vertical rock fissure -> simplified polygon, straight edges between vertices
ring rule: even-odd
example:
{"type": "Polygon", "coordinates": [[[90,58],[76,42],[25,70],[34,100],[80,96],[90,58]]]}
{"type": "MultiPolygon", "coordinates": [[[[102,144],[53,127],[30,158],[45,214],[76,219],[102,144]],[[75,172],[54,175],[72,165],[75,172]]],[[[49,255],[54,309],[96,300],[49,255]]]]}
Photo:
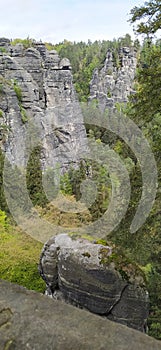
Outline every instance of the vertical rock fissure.
{"type": "Polygon", "coordinates": [[[122,296],[125,290],[128,286],[128,284],[126,284],[122,289],[118,297],[114,303],[110,308],[109,310],[105,311],[106,312],[102,315],[106,316],[110,316],[108,315],[112,314],[112,312],[114,309],[116,305],[118,305],[122,298],[122,296]]]}

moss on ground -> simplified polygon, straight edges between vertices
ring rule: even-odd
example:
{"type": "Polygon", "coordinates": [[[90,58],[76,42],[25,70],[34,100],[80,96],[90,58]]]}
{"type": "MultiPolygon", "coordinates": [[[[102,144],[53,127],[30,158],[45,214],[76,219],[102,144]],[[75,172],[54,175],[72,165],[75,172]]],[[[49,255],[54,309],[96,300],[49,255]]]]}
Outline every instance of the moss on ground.
{"type": "Polygon", "coordinates": [[[1,223],[0,228],[0,239],[1,243],[0,258],[0,278],[6,280],[22,285],[27,288],[41,292],[44,292],[45,288],[45,284],[39,274],[38,269],[38,264],[40,256],[41,251],[43,244],[34,240],[28,235],[19,230],[17,227],[13,227],[8,224],[6,228],[1,223]]]}

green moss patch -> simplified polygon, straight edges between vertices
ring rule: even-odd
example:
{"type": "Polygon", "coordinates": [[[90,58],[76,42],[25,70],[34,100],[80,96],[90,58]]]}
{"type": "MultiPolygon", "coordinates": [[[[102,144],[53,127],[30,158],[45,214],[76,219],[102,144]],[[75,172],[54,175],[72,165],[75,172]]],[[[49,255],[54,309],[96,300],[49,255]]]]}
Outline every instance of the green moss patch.
{"type": "Polygon", "coordinates": [[[7,228],[1,224],[0,227],[1,251],[0,252],[0,278],[6,280],[22,285],[28,289],[35,290],[40,292],[44,292],[45,288],[45,284],[39,274],[38,269],[38,264],[42,247],[43,245],[39,242],[36,241],[26,234],[21,231],[15,227],[11,227],[9,224],[7,228]]]}
{"type": "Polygon", "coordinates": [[[107,249],[103,247],[100,250],[100,265],[107,266],[112,266],[118,271],[122,278],[124,280],[129,281],[127,282],[131,283],[135,282],[141,286],[145,286],[146,284],[146,280],[145,275],[141,269],[136,263],[131,260],[126,256],[125,256],[123,252],[116,248],[114,248],[114,252],[110,255],[108,255],[109,253],[107,249]]]}

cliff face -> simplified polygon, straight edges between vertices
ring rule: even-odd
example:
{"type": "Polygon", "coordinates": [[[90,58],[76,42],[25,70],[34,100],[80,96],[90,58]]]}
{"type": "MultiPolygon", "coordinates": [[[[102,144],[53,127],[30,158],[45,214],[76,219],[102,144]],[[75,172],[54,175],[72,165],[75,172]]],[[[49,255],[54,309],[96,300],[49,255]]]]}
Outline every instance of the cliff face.
{"type": "Polygon", "coordinates": [[[49,240],[45,245],[41,255],[39,268],[41,275],[46,282],[47,290],[47,294],[52,295],[54,298],[64,300],[74,305],[87,309],[92,312],[112,320],[142,331],[146,331],[146,320],[148,316],[148,294],[145,287],[143,277],[140,269],[135,266],[110,247],[99,244],[93,244],[88,241],[83,239],[73,240],[65,234],[61,234],[49,240]]]}
{"type": "Polygon", "coordinates": [[[9,40],[5,39],[0,39],[0,122],[0,140],[2,148],[4,149],[11,163],[20,166],[25,166],[32,148],[38,145],[42,146],[42,162],[43,168],[52,167],[57,163],[65,170],[69,165],[79,161],[80,155],[86,148],[86,135],[82,117],[73,86],[72,81],[71,67],[68,59],[60,59],[56,51],[47,51],[44,44],[40,43],[35,43],[34,47],[25,49],[21,43],[11,47],[9,40]]]}
{"type": "Polygon", "coordinates": [[[134,92],[133,88],[133,84],[136,68],[137,60],[136,55],[136,51],[127,47],[123,47],[118,54],[117,63],[110,49],[108,50],[103,68],[101,70],[95,69],[92,80],[90,86],[90,96],[89,101],[92,101],[93,99],[97,99],[99,103],[101,110],[105,110],[105,108],[113,108],[117,102],[122,103],[126,103],[129,95],[134,92]]]}
{"type": "MultiPolygon", "coordinates": [[[[7,155],[10,162],[19,166],[26,166],[27,161],[32,148],[41,144],[42,149],[41,158],[43,168],[53,167],[57,163],[64,169],[68,168],[70,164],[75,164],[85,153],[87,146],[85,129],[83,123],[83,119],[77,98],[73,87],[71,69],[70,63],[68,59],[60,59],[56,51],[47,51],[43,43],[35,43],[33,47],[25,49],[21,43],[13,47],[9,40],[1,38],[0,41],[0,142],[7,155]]],[[[114,108],[116,102],[127,102],[127,96],[133,92],[133,83],[136,67],[136,52],[132,49],[124,47],[119,53],[116,64],[113,54],[109,49],[104,65],[101,71],[95,70],[93,76],[90,86],[90,95],[89,102],[97,98],[101,110],[108,108],[114,108]]]]}

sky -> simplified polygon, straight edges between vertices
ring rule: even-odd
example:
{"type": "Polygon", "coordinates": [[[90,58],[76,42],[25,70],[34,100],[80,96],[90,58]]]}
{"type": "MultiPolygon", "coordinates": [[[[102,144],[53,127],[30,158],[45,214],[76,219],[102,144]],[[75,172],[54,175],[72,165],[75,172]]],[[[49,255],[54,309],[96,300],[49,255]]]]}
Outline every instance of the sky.
{"type": "Polygon", "coordinates": [[[0,37],[6,37],[10,39],[19,38],[24,39],[28,37],[38,40],[50,42],[54,44],[60,42],[66,39],[70,41],[88,41],[89,38],[91,41],[98,40],[111,40],[114,38],[118,38],[128,33],[134,38],[132,26],[128,23],[130,8],[144,4],[144,0],[125,0],[121,1],[117,0],[36,0],[0,0],[0,37]]]}

